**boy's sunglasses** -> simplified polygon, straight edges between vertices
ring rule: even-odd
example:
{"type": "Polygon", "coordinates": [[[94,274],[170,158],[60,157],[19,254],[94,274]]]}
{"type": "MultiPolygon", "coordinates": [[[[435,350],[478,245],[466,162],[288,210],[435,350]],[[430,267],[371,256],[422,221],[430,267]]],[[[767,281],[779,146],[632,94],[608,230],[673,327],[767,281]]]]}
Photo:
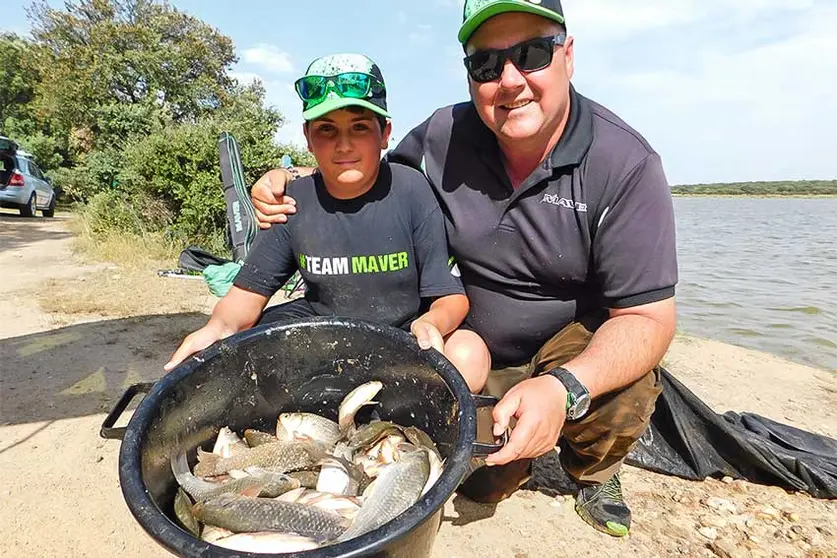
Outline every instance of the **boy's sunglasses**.
{"type": "Polygon", "coordinates": [[[562,46],[566,39],[566,34],[562,33],[549,37],[539,37],[518,44],[505,49],[491,49],[479,50],[464,58],[465,65],[471,78],[475,81],[481,83],[497,80],[502,74],[506,61],[510,60],[521,72],[532,72],[545,68],[551,64],[554,52],[554,45],[562,46]]]}
{"type": "Polygon", "coordinates": [[[298,95],[308,106],[315,105],[324,99],[330,90],[334,91],[340,96],[346,98],[368,98],[379,94],[385,90],[383,83],[377,77],[361,72],[347,72],[332,76],[325,76],[311,75],[302,77],[295,82],[295,88],[298,95]]]}

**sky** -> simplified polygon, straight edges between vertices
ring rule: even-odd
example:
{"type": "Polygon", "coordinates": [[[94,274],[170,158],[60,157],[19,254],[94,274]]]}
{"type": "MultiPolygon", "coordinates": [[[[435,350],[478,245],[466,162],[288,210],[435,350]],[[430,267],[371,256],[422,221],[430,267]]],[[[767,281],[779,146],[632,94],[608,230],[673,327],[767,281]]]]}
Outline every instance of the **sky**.
{"type": "MultiPolygon", "coordinates": [[[[837,178],[837,0],[563,0],[568,32],[575,37],[575,74],[572,81],[578,92],[609,108],[644,136],[662,158],[670,184],[837,178]]],[[[276,138],[305,145],[301,129],[301,105],[291,85],[315,57],[338,52],[361,52],[379,63],[386,82],[395,143],[440,106],[468,100],[466,77],[456,33],[461,22],[462,0],[379,0],[306,2],[263,0],[172,0],[170,4],[208,23],[233,40],[239,60],[232,71],[239,80],[262,79],[267,91],[267,102],[280,110],[287,119],[276,138]]],[[[27,0],[3,0],[2,30],[28,34],[27,0]]]]}

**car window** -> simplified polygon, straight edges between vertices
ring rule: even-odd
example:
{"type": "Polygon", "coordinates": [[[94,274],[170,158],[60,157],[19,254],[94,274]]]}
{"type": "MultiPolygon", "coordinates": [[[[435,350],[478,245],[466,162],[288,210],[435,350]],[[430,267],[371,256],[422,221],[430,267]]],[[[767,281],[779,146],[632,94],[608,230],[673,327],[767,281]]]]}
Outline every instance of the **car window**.
{"type": "Polygon", "coordinates": [[[16,157],[18,166],[18,170],[22,173],[27,174],[31,174],[29,170],[28,160],[22,157],[16,157]]]}
{"type": "Polygon", "coordinates": [[[32,174],[35,178],[43,180],[45,178],[44,177],[41,171],[38,166],[34,162],[30,161],[29,164],[30,174],[32,174]]]}

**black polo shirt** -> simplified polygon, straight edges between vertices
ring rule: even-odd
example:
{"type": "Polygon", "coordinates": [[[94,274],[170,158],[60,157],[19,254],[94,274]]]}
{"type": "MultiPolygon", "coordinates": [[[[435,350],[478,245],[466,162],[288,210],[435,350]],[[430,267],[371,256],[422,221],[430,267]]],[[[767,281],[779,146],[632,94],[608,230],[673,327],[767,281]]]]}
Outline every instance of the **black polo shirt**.
{"type": "Polygon", "coordinates": [[[673,297],[678,278],[673,207],[670,191],[659,156],[642,136],[606,108],[571,90],[571,107],[567,127],[550,156],[515,190],[505,172],[496,137],[484,124],[470,102],[443,107],[409,133],[387,157],[425,171],[443,210],[452,255],[456,259],[471,305],[467,323],[484,338],[491,352],[493,368],[522,364],[532,358],[547,340],[570,322],[585,317],[588,327],[597,328],[607,317],[606,309],[630,307],[673,297]]]}

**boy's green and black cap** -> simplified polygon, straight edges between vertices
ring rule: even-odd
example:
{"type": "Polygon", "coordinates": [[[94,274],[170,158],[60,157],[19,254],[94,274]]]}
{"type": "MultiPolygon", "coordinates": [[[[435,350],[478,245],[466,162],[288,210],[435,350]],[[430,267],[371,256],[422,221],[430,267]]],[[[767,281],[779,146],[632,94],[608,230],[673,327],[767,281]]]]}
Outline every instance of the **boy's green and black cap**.
{"type": "Polygon", "coordinates": [[[305,75],[296,82],[296,88],[297,92],[303,100],[303,118],[308,121],[318,118],[331,111],[350,106],[357,106],[364,107],[387,118],[391,118],[387,108],[385,83],[379,67],[369,58],[360,54],[346,53],[323,56],[313,61],[307,69],[305,75]],[[371,76],[368,94],[362,97],[355,97],[341,94],[338,87],[326,87],[324,98],[316,101],[306,101],[302,92],[303,88],[302,82],[307,78],[317,77],[330,78],[334,81],[340,74],[351,74],[353,73],[371,76]]]}
{"type": "Polygon", "coordinates": [[[563,12],[560,0],[466,0],[463,12],[463,22],[458,34],[458,40],[464,45],[476,29],[489,18],[502,13],[511,12],[524,12],[542,16],[562,24],[565,23],[563,12]]]}

